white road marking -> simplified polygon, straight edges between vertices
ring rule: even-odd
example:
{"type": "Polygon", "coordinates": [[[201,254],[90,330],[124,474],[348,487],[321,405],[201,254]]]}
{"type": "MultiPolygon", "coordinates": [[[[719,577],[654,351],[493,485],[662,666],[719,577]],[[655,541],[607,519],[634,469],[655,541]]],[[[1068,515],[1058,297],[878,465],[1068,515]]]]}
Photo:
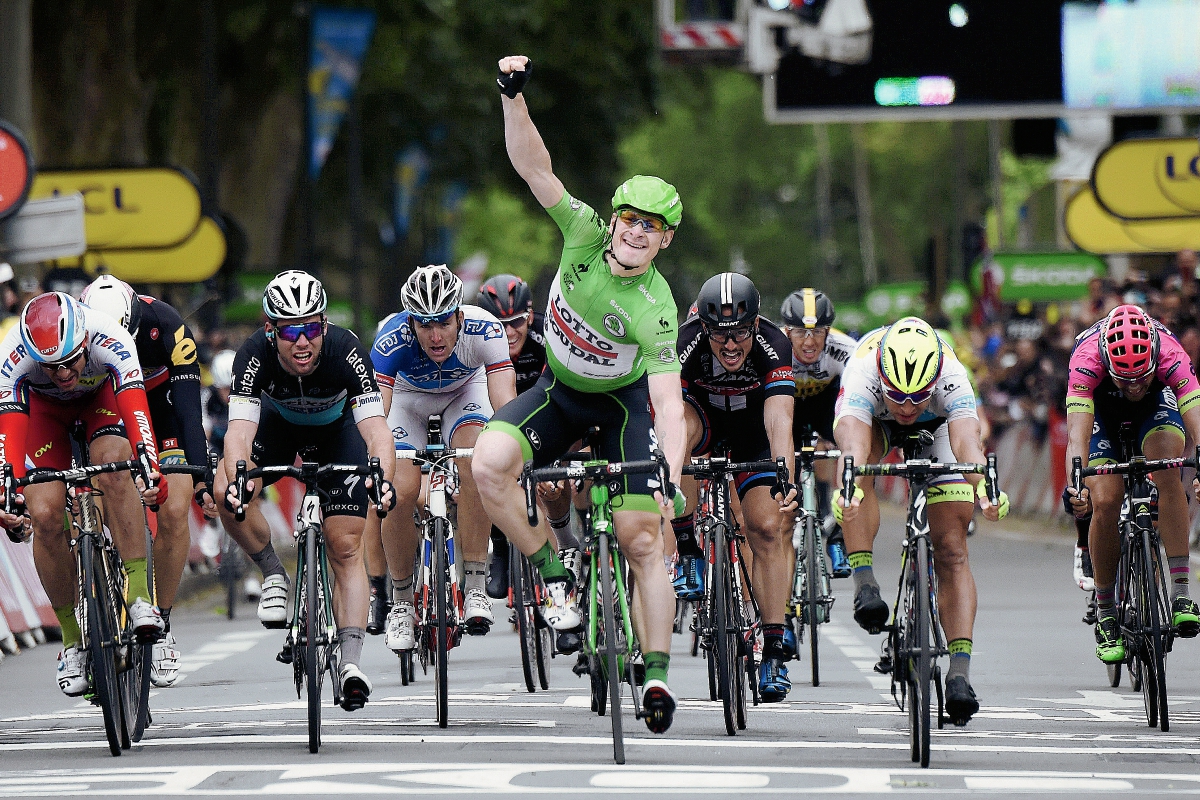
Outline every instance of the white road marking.
{"type": "Polygon", "coordinates": [[[248,631],[223,634],[216,639],[191,652],[184,651],[181,655],[179,673],[176,680],[176,684],[183,682],[191,673],[234,655],[251,650],[264,638],[271,635],[271,631],[248,631]]]}

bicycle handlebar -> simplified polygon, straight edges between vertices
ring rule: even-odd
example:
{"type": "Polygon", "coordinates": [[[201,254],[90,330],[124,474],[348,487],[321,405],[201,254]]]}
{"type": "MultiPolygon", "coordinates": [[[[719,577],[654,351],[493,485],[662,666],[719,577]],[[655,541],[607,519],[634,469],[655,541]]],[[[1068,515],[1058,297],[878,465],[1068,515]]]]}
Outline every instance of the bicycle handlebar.
{"type": "MultiPolygon", "coordinates": [[[[12,464],[6,463],[0,466],[0,483],[4,488],[3,509],[6,514],[16,514],[15,498],[17,489],[32,485],[54,482],[63,482],[69,485],[83,482],[95,475],[129,471],[131,475],[145,477],[142,473],[143,463],[139,458],[122,461],[76,467],[65,470],[39,470],[20,479],[14,477],[12,464]]],[[[144,454],[144,445],[139,444],[139,454],[144,454]]]]}
{"type": "Polygon", "coordinates": [[[859,476],[890,476],[912,479],[951,474],[983,474],[985,478],[985,487],[990,505],[999,504],[999,492],[995,453],[988,453],[986,459],[987,464],[963,463],[936,463],[926,459],[916,459],[898,463],[888,463],[870,464],[855,467],[852,456],[845,456],[843,471],[843,499],[845,508],[850,506],[854,492],[854,477],[859,476]]]}
{"type": "Polygon", "coordinates": [[[291,477],[303,483],[307,489],[314,489],[323,478],[330,475],[359,475],[371,478],[372,486],[368,488],[368,495],[371,502],[375,504],[378,516],[382,519],[387,513],[382,507],[381,489],[383,478],[379,459],[373,456],[367,465],[333,464],[316,465],[312,462],[302,462],[300,466],[288,465],[266,466],[247,469],[247,462],[240,460],[236,463],[234,484],[239,505],[235,513],[236,521],[244,521],[246,506],[246,481],[265,476],[291,477]]]}
{"type": "Polygon", "coordinates": [[[473,454],[473,448],[450,448],[437,450],[407,450],[397,451],[396,456],[397,460],[409,460],[415,462],[423,462],[433,466],[442,461],[460,458],[471,458],[473,454]]]}
{"type": "Polygon", "coordinates": [[[836,449],[824,450],[817,450],[809,448],[801,448],[803,449],[794,453],[795,458],[799,459],[806,456],[810,456],[815,460],[824,460],[840,458],[842,454],[840,450],[836,449]]]}
{"type": "Polygon", "coordinates": [[[666,488],[671,488],[668,465],[661,451],[655,451],[655,459],[620,462],[608,462],[600,460],[563,466],[550,466],[534,469],[531,461],[525,464],[520,481],[525,491],[527,518],[531,527],[539,524],[536,503],[536,484],[543,482],[554,482],[566,480],[607,479],[629,474],[643,474],[658,473],[662,486],[666,488]]]}
{"type": "Polygon", "coordinates": [[[1127,462],[1083,467],[1081,457],[1075,456],[1072,460],[1071,483],[1077,494],[1081,491],[1083,478],[1100,475],[1133,475],[1136,479],[1160,470],[1200,466],[1200,445],[1197,445],[1194,457],[1190,458],[1184,457],[1154,460],[1147,460],[1143,457],[1136,457],[1127,462]]]}

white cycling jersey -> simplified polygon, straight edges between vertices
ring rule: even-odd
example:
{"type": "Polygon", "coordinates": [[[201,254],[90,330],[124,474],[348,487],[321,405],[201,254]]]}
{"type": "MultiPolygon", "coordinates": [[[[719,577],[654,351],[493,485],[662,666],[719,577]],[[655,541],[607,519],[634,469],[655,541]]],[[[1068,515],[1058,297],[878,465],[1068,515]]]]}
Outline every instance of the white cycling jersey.
{"type": "Polygon", "coordinates": [[[792,355],[792,368],[796,385],[795,396],[800,399],[805,399],[825,391],[833,381],[841,377],[848,362],[856,350],[858,343],[855,339],[840,331],[830,329],[827,334],[825,347],[817,361],[812,364],[804,364],[798,360],[793,348],[792,355]]]}

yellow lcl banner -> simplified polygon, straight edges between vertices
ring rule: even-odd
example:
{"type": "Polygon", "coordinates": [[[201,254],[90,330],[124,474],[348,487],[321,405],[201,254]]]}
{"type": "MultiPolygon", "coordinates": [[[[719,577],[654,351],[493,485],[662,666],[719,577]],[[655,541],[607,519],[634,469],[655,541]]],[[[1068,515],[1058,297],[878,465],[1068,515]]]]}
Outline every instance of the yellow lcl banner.
{"type": "Polygon", "coordinates": [[[1082,250],[1096,254],[1147,253],[1169,253],[1184,249],[1200,249],[1200,216],[1169,219],[1127,220],[1112,215],[1102,206],[1090,187],[1084,187],[1067,202],[1064,219],[1064,228],[1071,241],[1082,250]]]}
{"type": "Polygon", "coordinates": [[[198,188],[190,176],[178,169],[153,167],[82,170],[43,170],[38,172],[31,187],[30,198],[36,199],[78,192],[84,196],[86,238],[88,250],[98,250],[175,247],[195,234],[201,221],[201,201],[198,188]]]}
{"type": "Polygon", "coordinates": [[[129,283],[183,283],[203,281],[215,274],[226,258],[226,241],[222,228],[211,218],[203,216],[193,235],[180,245],[164,248],[144,248],[125,250],[87,251],[81,260],[81,266],[92,276],[103,270],[129,283]]]}
{"type": "Polygon", "coordinates": [[[1103,208],[1115,216],[1127,219],[1169,219],[1200,215],[1200,144],[1196,138],[1152,138],[1125,140],[1112,145],[1100,154],[1093,169],[1091,185],[1096,198],[1103,208]]]}

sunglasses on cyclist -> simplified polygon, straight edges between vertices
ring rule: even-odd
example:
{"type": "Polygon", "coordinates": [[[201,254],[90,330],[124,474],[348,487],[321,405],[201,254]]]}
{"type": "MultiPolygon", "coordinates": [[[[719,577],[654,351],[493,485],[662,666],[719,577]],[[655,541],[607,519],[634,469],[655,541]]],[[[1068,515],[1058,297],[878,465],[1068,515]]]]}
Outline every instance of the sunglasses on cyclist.
{"type": "Polygon", "coordinates": [[[899,390],[890,385],[885,378],[881,374],[881,385],[886,397],[899,405],[903,405],[906,401],[910,401],[914,406],[923,403],[931,397],[935,387],[936,383],[923,390],[911,393],[906,393],[899,390]]]}
{"type": "Polygon", "coordinates": [[[323,335],[324,321],[312,321],[314,322],[301,323],[278,326],[275,329],[278,336],[282,339],[289,342],[296,342],[302,335],[310,341],[313,341],[323,335]]]}
{"type": "Polygon", "coordinates": [[[829,327],[806,328],[792,327],[788,329],[789,333],[793,333],[803,340],[810,338],[818,338],[820,335],[828,333],[829,327]]]}
{"type": "Polygon", "coordinates": [[[706,329],[706,333],[710,340],[720,345],[724,345],[731,340],[739,344],[745,342],[752,336],[754,332],[753,328],[747,327],[740,327],[734,329],[722,331],[718,330],[706,329]]]}
{"type": "Polygon", "coordinates": [[[81,350],[73,356],[63,361],[52,363],[42,363],[41,365],[44,370],[49,373],[54,373],[62,369],[70,370],[79,360],[85,351],[81,350]]]}
{"type": "Polygon", "coordinates": [[[524,314],[510,319],[502,320],[502,325],[509,328],[518,329],[526,327],[529,321],[528,315],[524,314]]]}
{"type": "Polygon", "coordinates": [[[628,209],[624,209],[618,213],[618,218],[628,226],[632,228],[641,225],[647,233],[652,231],[659,232],[663,232],[666,227],[666,223],[662,220],[655,217],[644,216],[634,211],[628,209]]]}

